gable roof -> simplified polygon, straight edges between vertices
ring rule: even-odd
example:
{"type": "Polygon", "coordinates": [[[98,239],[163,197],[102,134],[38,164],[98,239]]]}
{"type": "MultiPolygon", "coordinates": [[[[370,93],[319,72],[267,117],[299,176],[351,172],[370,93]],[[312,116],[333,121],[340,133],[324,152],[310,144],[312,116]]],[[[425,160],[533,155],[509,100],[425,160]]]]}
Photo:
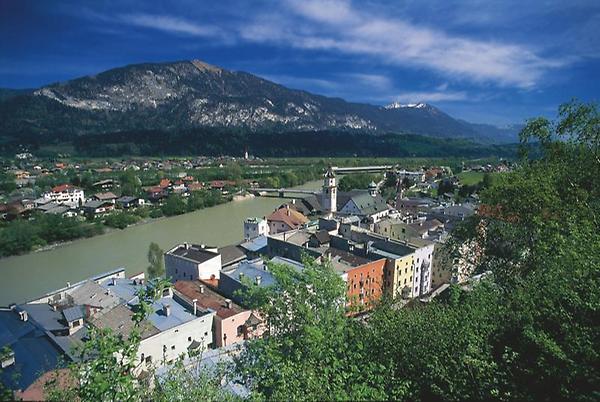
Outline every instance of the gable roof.
{"type": "Polygon", "coordinates": [[[94,194],[94,197],[101,201],[110,200],[116,199],[117,197],[114,193],[110,192],[106,192],[102,193],[98,193],[94,194]]]}
{"type": "Polygon", "coordinates": [[[272,213],[267,217],[267,221],[282,222],[286,224],[291,228],[295,229],[309,221],[303,214],[293,209],[289,208],[280,208],[272,213]]]}
{"type": "Polygon", "coordinates": [[[240,261],[246,258],[246,253],[245,255],[244,249],[237,245],[228,245],[218,249],[219,254],[221,254],[221,265],[224,267],[229,265],[240,261]]]}
{"type": "Polygon", "coordinates": [[[52,188],[52,192],[57,193],[63,192],[66,191],[70,190],[72,191],[80,189],[70,184],[60,184],[62,185],[58,185],[52,188]]]}
{"type": "Polygon", "coordinates": [[[379,194],[372,196],[366,191],[359,191],[361,192],[356,192],[351,195],[346,203],[342,205],[342,209],[351,201],[356,205],[361,215],[371,215],[389,209],[388,205],[385,201],[379,194]]]}

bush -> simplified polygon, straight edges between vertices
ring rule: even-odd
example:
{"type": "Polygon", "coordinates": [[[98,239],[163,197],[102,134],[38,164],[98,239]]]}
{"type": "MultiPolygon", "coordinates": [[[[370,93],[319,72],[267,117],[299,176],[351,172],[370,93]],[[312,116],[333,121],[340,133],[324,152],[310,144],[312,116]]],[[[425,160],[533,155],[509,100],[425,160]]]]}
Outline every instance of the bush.
{"type": "Polygon", "coordinates": [[[118,228],[123,229],[134,223],[138,222],[140,218],[136,215],[123,212],[117,212],[106,217],[104,224],[110,227],[118,228]]]}

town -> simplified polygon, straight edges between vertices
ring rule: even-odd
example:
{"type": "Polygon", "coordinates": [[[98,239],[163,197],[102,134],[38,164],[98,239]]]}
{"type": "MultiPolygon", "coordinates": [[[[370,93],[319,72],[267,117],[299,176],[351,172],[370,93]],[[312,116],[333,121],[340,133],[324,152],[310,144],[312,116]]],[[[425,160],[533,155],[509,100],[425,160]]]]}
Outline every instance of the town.
{"type": "MultiPolygon", "coordinates": [[[[244,342],[265,334],[265,324],[259,312],[252,309],[244,299],[244,291],[251,287],[269,287],[276,281],[271,272],[272,265],[284,265],[301,272],[307,259],[330,265],[346,284],[346,294],[343,307],[349,317],[368,319],[370,311],[384,295],[393,298],[396,308],[411,308],[417,303],[426,303],[444,292],[451,283],[466,287],[481,276],[472,277],[478,251],[471,243],[460,246],[461,255],[452,255],[446,242],[455,225],[480,211],[477,188],[484,184],[484,172],[505,172],[511,169],[509,162],[500,162],[495,167],[475,165],[455,177],[449,167],[438,166],[412,171],[390,165],[342,167],[329,166],[322,175],[320,190],[260,187],[259,181],[247,181],[243,192],[236,189],[236,181],[216,180],[203,184],[185,173],[178,173],[176,181],[163,177],[157,185],[145,187],[145,196],[116,195],[113,180],[105,179],[92,184],[99,192],[88,198],[82,188],[70,183],[59,184],[32,201],[24,198],[5,204],[4,220],[26,219],[28,213],[58,214],[66,219],[109,216],[116,210],[131,211],[168,205],[170,195],[185,195],[189,204],[193,190],[203,191],[208,186],[221,197],[226,197],[229,191],[252,195],[281,198],[281,205],[264,217],[249,217],[243,221],[243,238],[237,244],[218,247],[190,242],[174,245],[164,253],[165,277],[171,282],[152,306],[152,312],[147,318],[137,354],[136,373],[140,376],[151,368],[166,369],[183,355],[190,359],[200,354],[205,359],[230,361],[244,342]],[[375,178],[363,187],[342,191],[339,186],[360,183],[375,178]],[[460,184],[460,177],[472,181],[475,174],[482,182],[460,184]]],[[[24,303],[15,303],[0,310],[0,326],[5,347],[2,358],[2,375],[5,382],[18,378],[13,387],[17,398],[37,399],[42,397],[45,381],[59,369],[59,362],[76,361],[79,357],[72,351],[85,341],[91,328],[109,329],[126,337],[132,330],[132,318],[139,303],[138,293],[148,282],[146,272],[126,276],[125,269],[119,268],[44,294],[24,303]]],[[[226,389],[240,396],[247,395],[248,390],[229,381],[226,389]]],[[[27,180],[24,176],[12,171],[17,180],[27,180]]]]}

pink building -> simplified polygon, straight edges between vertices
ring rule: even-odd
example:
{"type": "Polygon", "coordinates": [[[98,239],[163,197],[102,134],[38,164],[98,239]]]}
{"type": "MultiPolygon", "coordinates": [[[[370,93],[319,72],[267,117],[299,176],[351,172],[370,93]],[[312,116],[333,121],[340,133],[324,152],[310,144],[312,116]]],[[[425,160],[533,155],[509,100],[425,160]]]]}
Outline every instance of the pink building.
{"type": "Polygon", "coordinates": [[[214,319],[213,331],[215,348],[229,345],[258,336],[264,332],[262,321],[254,312],[243,308],[229,299],[227,299],[199,281],[177,281],[174,286],[176,290],[192,304],[196,303],[199,308],[211,309],[216,312],[214,319]]]}

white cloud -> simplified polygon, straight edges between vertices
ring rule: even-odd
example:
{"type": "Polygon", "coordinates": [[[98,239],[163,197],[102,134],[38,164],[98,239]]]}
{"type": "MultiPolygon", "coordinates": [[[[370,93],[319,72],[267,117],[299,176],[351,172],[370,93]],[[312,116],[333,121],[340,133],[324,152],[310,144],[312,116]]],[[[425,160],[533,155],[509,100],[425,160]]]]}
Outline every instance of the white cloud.
{"type": "Polygon", "coordinates": [[[278,43],[304,49],[329,50],[350,54],[372,57],[383,63],[432,70],[441,75],[478,82],[490,82],[506,86],[529,88],[539,82],[546,70],[563,66],[567,61],[545,59],[523,45],[471,39],[446,33],[441,30],[419,26],[403,20],[359,11],[349,1],[335,0],[288,0],[288,14],[262,17],[242,30],[242,36],[249,41],[278,43]]]}
{"type": "Polygon", "coordinates": [[[125,14],[119,16],[119,20],[125,24],[152,29],[178,34],[183,34],[193,36],[209,37],[222,36],[223,32],[220,28],[209,25],[202,25],[180,18],[167,15],[139,14],[125,14]]]}

